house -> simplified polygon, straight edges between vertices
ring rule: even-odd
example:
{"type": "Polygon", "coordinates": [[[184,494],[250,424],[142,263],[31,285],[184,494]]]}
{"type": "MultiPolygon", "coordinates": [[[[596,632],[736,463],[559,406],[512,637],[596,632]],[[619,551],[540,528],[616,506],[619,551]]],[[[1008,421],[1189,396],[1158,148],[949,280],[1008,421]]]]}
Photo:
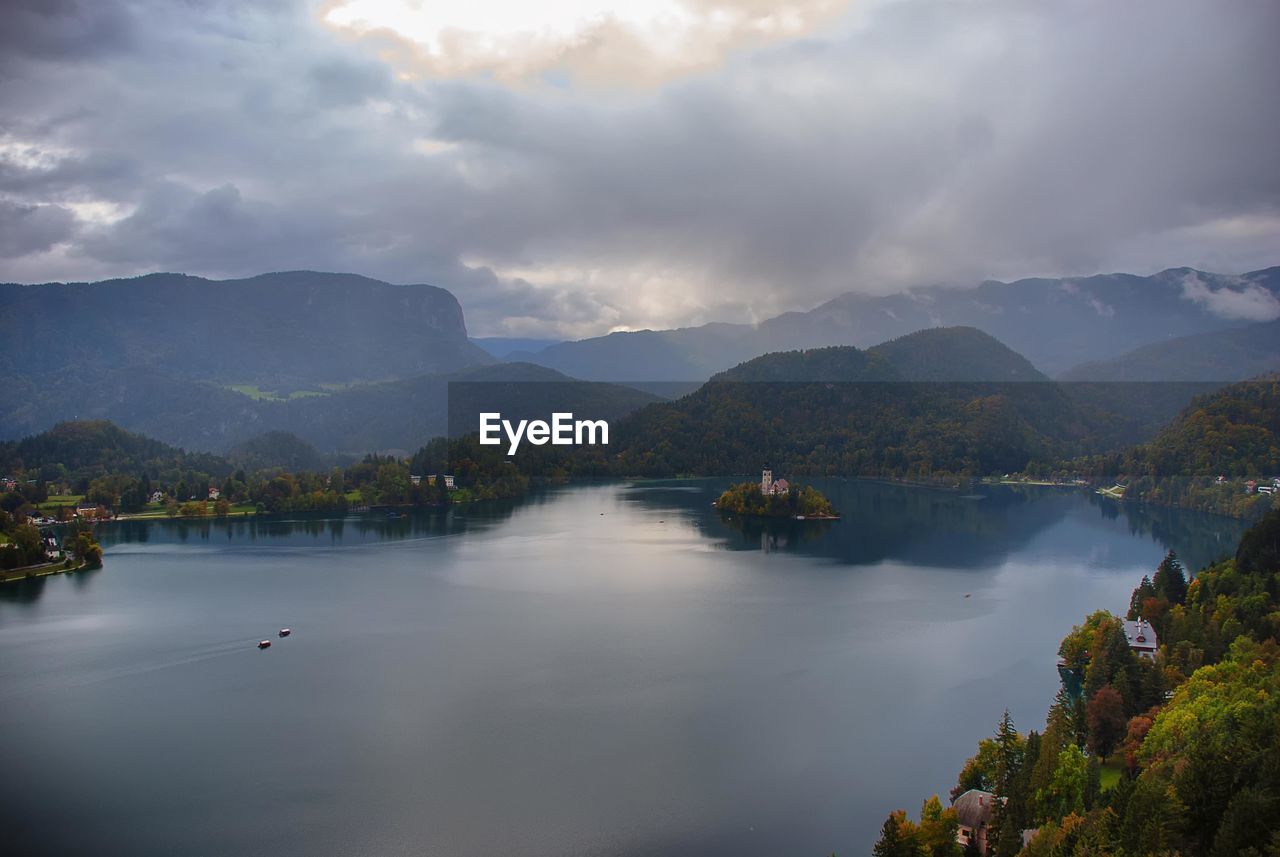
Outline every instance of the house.
{"type": "Polygon", "coordinates": [[[161,490],[156,490],[150,495],[149,502],[153,504],[158,504],[164,502],[165,498],[165,494],[161,490]]]}
{"type": "Polygon", "coordinates": [[[1158,639],[1154,629],[1149,623],[1140,618],[1135,621],[1124,620],[1124,630],[1127,642],[1131,649],[1141,657],[1153,660],[1158,647],[1158,639]]]}
{"type": "Polygon", "coordinates": [[[1255,480],[1250,480],[1245,483],[1246,493],[1253,494],[1257,488],[1257,484],[1255,480]]]}
{"type": "Polygon", "coordinates": [[[92,519],[98,517],[98,508],[95,504],[81,503],[75,507],[75,515],[78,517],[92,519]]]}
{"type": "Polygon", "coordinates": [[[1258,494],[1274,495],[1277,489],[1274,485],[1258,485],[1257,490],[1258,494]]]}
{"type": "Polygon", "coordinates": [[[958,844],[967,847],[972,843],[976,846],[979,853],[984,855],[988,853],[988,835],[994,803],[998,799],[990,792],[977,789],[971,789],[956,797],[952,804],[957,814],[958,827],[956,840],[958,844]]]}
{"type": "Polygon", "coordinates": [[[764,469],[762,472],[762,477],[760,485],[762,494],[767,496],[786,494],[790,488],[789,483],[784,479],[773,480],[771,469],[764,469]]]}
{"type": "Polygon", "coordinates": [[[215,487],[210,487],[208,490],[208,500],[212,501],[216,501],[220,499],[221,494],[219,489],[215,487]]]}
{"type": "Polygon", "coordinates": [[[0,492],[10,492],[15,490],[17,486],[17,483],[15,479],[11,477],[0,478],[0,492]]]}
{"type": "Polygon", "coordinates": [[[419,486],[422,480],[422,476],[418,475],[411,475],[410,478],[411,483],[415,486],[419,486]]]}
{"type": "MultiPolygon", "coordinates": [[[[445,487],[448,489],[455,489],[455,477],[452,475],[444,475],[438,478],[443,478],[445,487]]],[[[426,478],[428,485],[435,485],[438,477],[436,474],[428,474],[426,478]]]]}

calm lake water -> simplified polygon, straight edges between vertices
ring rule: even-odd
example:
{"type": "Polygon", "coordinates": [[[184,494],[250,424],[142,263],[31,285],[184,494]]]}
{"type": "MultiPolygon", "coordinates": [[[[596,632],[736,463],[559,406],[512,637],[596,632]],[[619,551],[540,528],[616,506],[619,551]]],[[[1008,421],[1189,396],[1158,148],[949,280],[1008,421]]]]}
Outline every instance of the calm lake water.
{"type": "Polygon", "coordinates": [[[868,853],[887,812],[948,790],[964,760],[1008,706],[1020,728],[1040,727],[1058,683],[1054,663],[1059,638],[1093,609],[1125,610],[1131,588],[1172,547],[1197,565],[1233,549],[1241,527],[1223,518],[1127,509],[1083,493],[984,488],[977,497],[860,482],[818,482],[845,516],[842,521],[745,528],[719,519],[709,506],[724,480],[575,486],[521,501],[384,519],[121,523],[102,529],[106,570],[0,587],[0,796],[5,853],[121,855],[814,855],[868,853]]]}

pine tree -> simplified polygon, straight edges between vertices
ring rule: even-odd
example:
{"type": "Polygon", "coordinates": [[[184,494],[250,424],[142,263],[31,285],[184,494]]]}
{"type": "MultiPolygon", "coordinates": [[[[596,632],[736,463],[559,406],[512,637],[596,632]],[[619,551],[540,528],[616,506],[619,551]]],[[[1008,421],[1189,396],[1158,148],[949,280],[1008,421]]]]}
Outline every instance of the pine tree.
{"type": "Polygon", "coordinates": [[[1017,787],[1022,777],[1025,749],[1025,743],[1013,724],[1010,712],[1006,708],[996,729],[995,738],[997,745],[995,779],[993,790],[995,795],[989,837],[995,844],[995,853],[1001,857],[1016,854],[1021,847],[1021,834],[1020,817],[1024,815],[1024,803],[1017,787]]]}
{"type": "Polygon", "coordinates": [[[917,841],[912,826],[905,816],[905,812],[900,810],[890,814],[883,825],[881,837],[875,844],[872,852],[875,857],[923,857],[923,849],[917,841]]]}
{"type": "Polygon", "coordinates": [[[1160,564],[1152,581],[1153,587],[1159,597],[1166,598],[1171,604],[1185,604],[1188,586],[1185,573],[1174,551],[1170,550],[1160,564]]]}
{"type": "Polygon", "coordinates": [[[1132,593],[1130,605],[1126,618],[1131,621],[1140,618],[1143,603],[1149,598],[1157,597],[1156,589],[1150,577],[1144,575],[1139,585],[1132,593]]]}

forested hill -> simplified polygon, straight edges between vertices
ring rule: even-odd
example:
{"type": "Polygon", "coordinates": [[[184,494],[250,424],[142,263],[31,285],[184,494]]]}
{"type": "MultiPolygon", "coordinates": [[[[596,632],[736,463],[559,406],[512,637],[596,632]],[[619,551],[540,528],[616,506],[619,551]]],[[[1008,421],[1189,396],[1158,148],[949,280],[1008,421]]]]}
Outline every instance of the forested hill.
{"type": "Polygon", "coordinates": [[[25,474],[27,478],[48,481],[68,479],[90,479],[109,474],[123,473],[134,474],[172,470],[195,470],[224,476],[231,469],[226,460],[214,455],[188,452],[148,437],[126,431],[108,421],[79,421],[59,424],[46,432],[17,441],[0,442],[0,474],[25,474]]]}
{"type": "Polygon", "coordinates": [[[864,350],[849,346],[838,346],[768,354],[745,362],[713,377],[712,382],[828,382],[897,381],[907,382],[1010,381],[1049,381],[1029,361],[990,335],[971,327],[925,328],[864,350]]]}
{"type": "Polygon", "coordinates": [[[973,381],[1024,382],[1041,382],[1050,380],[1032,365],[1029,360],[994,337],[976,328],[962,326],[945,328],[931,328],[908,334],[870,348],[869,353],[885,360],[904,380],[928,382],[973,381]]]}
{"type": "Polygon", "coordinates": [[[1177,338],[1141,347],[1110,360],[1085,363],[1059,376],[1063,381],[1174,381],[1229,382],[1243,380],[1269,372],[1280,371],[1280,319],[1233,329],[1177,338]]]}
{"type": "Polygon", "coordinates": [[[1197,855],[1261,857],[1280,853],[1280,511],[1275,510],[1244,535],[1233,558],[1202,568],[1190,582],[1173,553],[1135,586],[1125,618],[1103,609],[1091,615],[1064,637],[1059,652],[1063,684],[1049,707],[1044,730],[1019,733],[1006,710],[992,737],[983,739],[958,776],[950,796],[957,806],[945,809],[936,797],[925,802],[918,824],[901,811],[889,815],[873,852],[880,857],[965,854],[956,842],[962,793],[985,798],[985,837],[991,857],[1093,857],[1097,855],[1197,855]],[[1124,619],[1134,622],[1133,640],[1156,648],[1149,658],[1132,650],[1124,619]]]}
{"type": "Polygon", "coordinates": [[[151,368],[175,377],[232,384],[261,384],[272,390],[291,385],[375,380],[444,371],[493,362],[494,358],[468,340],[461,306],[450,292],[430,285],[395,285],[356,275],[296,271],[219,281],[178,274],[159,274],[93,283],[0,284],[0,336],[10,343],[40,343],[38,353],[11,347],[0,353],[0,370],[5,374],[30,372],[36,365],[45,377],[65,370],[151,368]]]}
{"type": "Polygon", "coordinates": [[[1104,442],[1096,416],[1072,402],[1057,385],[1047,381],[1027,361],[984,333],[969,328],[929,329],[865,351],[847,346],[765,355],[728,370],[680,401],[646,407],[622,424],[620,465],[625,472],[660,475],[679,473],[717,474],[752,472],[762,460],[790,473],[910,477],[977,476],[1021,470],[1072,450],[1083,450],[1104,442]]]}
{"type": "Polygon", "coordinates": [[[1135,452],[1132,465],[1140,474],[1160,477],[1182,475],[1271,476],[1280,475],[1280,374],[1271,374],[1258,379],[1237,383],[1196,399],[1148,445],[1135,452]]]}
{"type": "Polygon", "coordinates": [[[271,430],[293,433],[323,453],[408,452],[447,432],[451,382],[473,382],[466,389],[472,394],[485,393],[498,410],[510,415],[549,417],[552,404],[585,416],[614,420],[658,398],[627,386],[579,382],[541,366],[505,363],[334,389],[314,389],[288,396],[245,393],[224,385],[178,379],[150,369],[105,371],[92,368],[38,379],[24,376],[12,380],[0,405],[0,435],[18,436],[38,432],[58,422],[75,419],[103,419],[186,448],[221,452],[271,430]]]}

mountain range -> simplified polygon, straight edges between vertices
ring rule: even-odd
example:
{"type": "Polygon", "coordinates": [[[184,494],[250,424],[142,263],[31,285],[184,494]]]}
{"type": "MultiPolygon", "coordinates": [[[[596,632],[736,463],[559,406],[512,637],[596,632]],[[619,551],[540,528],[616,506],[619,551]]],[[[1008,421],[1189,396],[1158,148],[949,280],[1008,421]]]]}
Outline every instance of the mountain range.
{"type": "Polygon", "coordinates": [[[356,275],[298,271],[219,281],[178,274],[159,274],[93,283],[0,284],[0,335],[9,343],[39,343],[38,355],[17,346],[0,351],[0,373],[9,374],[39,366],[40,375],[88,369],[152,369],[173,377],[234,385],[256,385],[272,390],[322,384],[339,384],[450,371],[494,362],[494,358],[468,340],[462,308],[450,291],[424,284],[398,286],[356,275]]]}
{"type": "Polygon", "coordinates": [[[1280,320],[1186,336],[1144,346],[1110,360],[1087,362],[1058,376],[1065,381],[1105,381],[1128,382],[1159,381],[1208,382],[1237,381],[1280,370],[1280,320]]]}
{"type": "Polygon", "coordinates": [[[622,472],[648,475],[744,473],[768,463],[783,472],[921,478],[1024,470],[1030,464],[1113,447],[1121,441],[1112,432],[1122,421],[1070,396],[1062,386],[1049,380],[1024,358],[984,332],[964,327],[922,330],[866,350],[847,345],[767,354],[718,374],[695,392],[676,401],[651,405],[626,419],[619,430],[619,459],[622,472]]]}
{"type": "Polygon", "coordinates": [[[661,397],[678,399],[714,376],[723,381],[753,373],[774,373],[768,380],[1046,381],[1051,375],[1069,381],[1175,380],[1206,383],[1194,389],[1156,384],[1141,392],[1105,385],[1071,384],[1076,406],[1108,413],[1131,443],[1147,438],[1197,391],[1280,367],[1280,320],[1249,322],[1280,310],[1280,267],[1234,277],[1180,268],[1147,277],[1118,274],[1081,278],[988,282],[971,289],[928,288],[886,298],[847,294],[805,312],[787,313],[755,325],[715,324],[673,330],[620,333],[573,342],[494,338],[469,339],[461,304],[450,292],[428,285],[395,285],[358,276],[297,271],[220,281],[172,273],[96,283],[0,284],[0,333],[9,345],[0,354],[0,438],[33,434],[70,419],[105,419],[186,448],[224,452],[267,431],[291,431],[323,453],[408,450],[449,429],[450,384],[478,382],[510,412],[536,414],[536,396],[514,385],[537,381],[568,404],[614,420],[661,397]],[[575,379],[621,382],[630,386],[572,387],[575,379]],[[933,336],[914,336],[921,329],[951,331],[933,336]],[[852,349],[824,354],[824,345],[852,349]]]}
{"type": "Polygon", "coordinates": [[[1055,377],[1087,362],[1115,360],[1138,348],[1191,335],[1237,329],[1280,316],[1280,266],[1238,276],[1215,274],[1187,268],[1172,268],[1148,277],[1123,274],[1058,279],[1036,278],[1011,282],[987,281],[974,288],[926,288],[889,296],[845,294],[806,312],[789,312],[754,325],[716,323],[690,328],[625,332],[553,345],[535,352],[511,355],[581,378],[624,382],[701,380],[764,353],[848,344],[863,348],[928,327],[969,326],[985,331],[1026,357],[1039,370],[1055,377]]]}
{"type": "Polygon", "coordinates": [[[290,397],[250,396],[212,383],[189,381],[148,369],[63,373],[44,381],[19,379],[18,405],[0,414],[0,427],[7,438],[28,435],[65,420],[108,420],[128,430],[143,433],[179,447],[223,453],[265,432],[288,431],[322,451],[359,455],[372,451],[406,454],[434,437],[476,430],[477,420],[458,421],[456,430],[450,432],[450,415],[488,410],[496,410],[511,418],[548,417],[548,406],[612,421],[658,399],[632,387],[576,381],[544,367],[518,363],[480,366],[449,373],[430,374],[290,397]]]}

